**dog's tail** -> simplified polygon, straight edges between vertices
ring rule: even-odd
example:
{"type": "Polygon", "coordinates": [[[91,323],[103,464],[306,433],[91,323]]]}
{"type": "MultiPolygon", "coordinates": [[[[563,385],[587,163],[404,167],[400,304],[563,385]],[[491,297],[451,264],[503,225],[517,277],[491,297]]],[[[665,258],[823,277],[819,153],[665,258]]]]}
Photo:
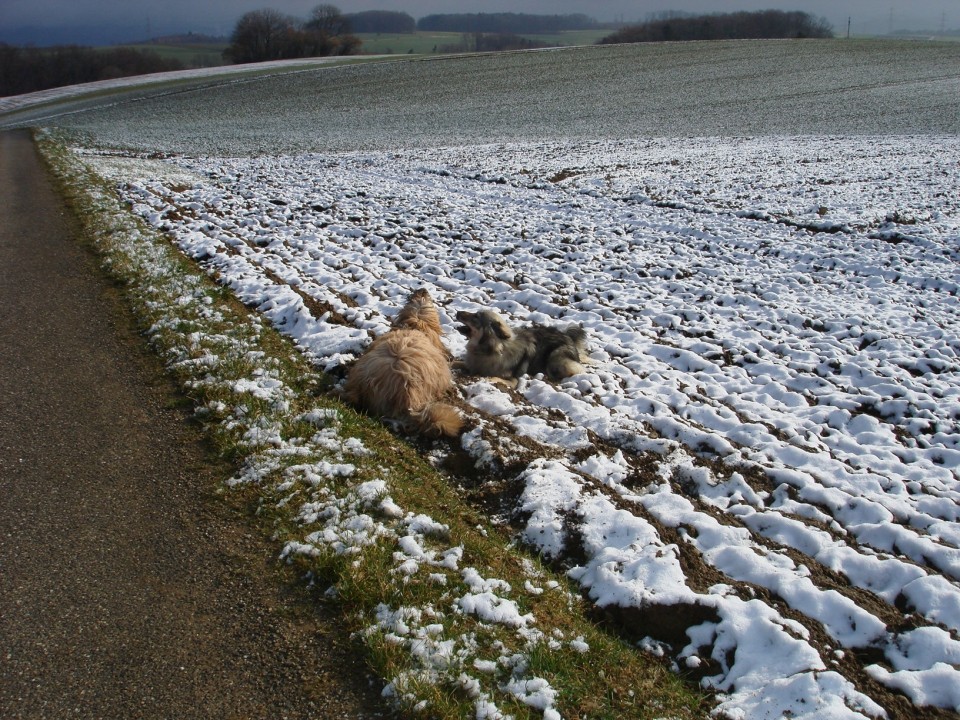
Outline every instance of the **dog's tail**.
{"type": "Polygon", "coordinates": [[[458,410],[451,405],[440,402],[431,402],[418,411],[411,412],[411,417],[419,431],[429,436],[438,437],[442,436],[451,437],[459,437],[463,427],[463,420],[458,410]]]}
{"type": "MultiPolygon", "coordinates": [[[[570,325],[564,332],[573,340],[576,350],[579,362],[585,365],[590,365],[595,364],[588,354],[587,347],[587,336],[585,331],[581,325],[570,325]]],[[[583,371],[582,364],[573,374],[583,371]]]]}
{"type": "Polygon", "coordinates": [[[590,364],[590,359],[587,353],[586,342],[587,336],[583,328],[578,325],[571,325],[562,331],[572,343],[572,345],[562,345],[556,348],[550,355],[546,365],[546,373],[549,378],[558,381],[570,376],[585,372],[584,364],[590,364]]]}
{"type": "Polygon", "coordinates": [[[565,329],[564,332],[574,343],[580,356],[583,357],[586,352],[586,333],[582,326],[578,325],[571,325],[565,329]]]}

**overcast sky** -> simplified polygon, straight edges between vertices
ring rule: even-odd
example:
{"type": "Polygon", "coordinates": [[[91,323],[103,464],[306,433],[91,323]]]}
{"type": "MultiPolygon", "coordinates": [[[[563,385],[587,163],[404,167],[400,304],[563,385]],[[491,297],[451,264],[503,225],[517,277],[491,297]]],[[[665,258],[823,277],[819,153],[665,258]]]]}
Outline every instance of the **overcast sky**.
{"type": "MultiPolygon", "coordinates": [[[[892,29],[952,29],[960,27],[960,0],[675,0],[508,0],[332,0],[345,13],[369,10],[391,10],[407,12],[415,18],[434,13],[469,12],[524,12],[538,14],[583,13],[601,21],[618,20],[631,21],[644,20],[650,13],[668,10],[695,12],[724,12],[766,9],[801,10],[831,21],[838,36],[846,33],[847,19],[851,17],[853,33],[885,33],[892,29]]],[[[321,0],[83,0],[0,0],[0,40],[17,41],[10,37],[18,29],[27,26],[48,30],[51,36],[74,29],[78,34],[97,27],[131,34],[123,41],[180,32],[228,35],[238,18],[246,11],[270,7],[304,19],[321,0]]],[[[75,42],[85,42],[81,36],[75,42]]]]}

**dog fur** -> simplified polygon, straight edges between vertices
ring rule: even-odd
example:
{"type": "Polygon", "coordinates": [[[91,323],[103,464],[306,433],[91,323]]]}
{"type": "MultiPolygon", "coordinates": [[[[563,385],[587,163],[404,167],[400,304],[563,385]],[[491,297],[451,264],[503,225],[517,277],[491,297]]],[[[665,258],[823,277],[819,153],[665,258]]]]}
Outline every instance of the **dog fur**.
{"type": "Polygon", "coordinates": [[[586,361],[585,349],[586,334],[580,326],[571,326],[563,329],[535,324],[519,328],[511,328],[501,316],[494,311],[484,310],[476,313],[461,311],[457,313],[457,320],[463,324],[458,330],[468,338],[463,365],[471,374],[501,378],[514,381],[525,374],[535,375],[543,373],[550,379],[556,381],[584,371],[582,363],[586,361]]]}
{"type": "Polygon", "coordinates": [[[378,417],[396,422],[405,429],[436,437],[442,436],[455,437],[461,433],[463,421],[456,408],[439,400],[454,388],[447,353],[441,342],[442,330],[436,308],[430,295],[424,288],[411,293],[407,303],[393,321],[391,331],[375,340],[349,371],[342,395],[347,402],[378,417]]]}

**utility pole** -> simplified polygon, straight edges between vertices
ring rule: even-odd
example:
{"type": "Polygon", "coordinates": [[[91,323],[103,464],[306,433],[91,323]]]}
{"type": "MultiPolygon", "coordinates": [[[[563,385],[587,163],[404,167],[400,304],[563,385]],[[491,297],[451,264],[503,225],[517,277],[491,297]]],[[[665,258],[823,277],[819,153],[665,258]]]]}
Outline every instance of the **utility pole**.
{"type": "Polygon", "coordinates": [[[847,32],[846,36],[848,40],[850,38],[851,24],[851,16],[848,16],[847,32]]]}

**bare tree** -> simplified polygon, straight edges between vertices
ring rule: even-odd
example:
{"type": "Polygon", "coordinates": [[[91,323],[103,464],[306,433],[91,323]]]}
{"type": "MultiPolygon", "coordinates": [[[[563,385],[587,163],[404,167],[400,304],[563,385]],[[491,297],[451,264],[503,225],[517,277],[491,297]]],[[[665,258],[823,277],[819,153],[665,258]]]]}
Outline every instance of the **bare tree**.
{"type": "Polygon", "coordinates": [[[357,52],[361,42],[356,36],[352,35],[348,19],[343,15],[338,7],[330,4],[321,4],[313,8],[307,21],[304,25],[304,32],[307,37],[308,44],[314,48],[313,55],[348,55],[357,52]]]}
{"type": "Polygon", "coordinates": [[[267,60],[281,59],[289,56],[290,38],[296,28],[297,22],[294,18],[272,9],[262,9],[249,12],[240,18],[231,36],[231,43],[224,53],[225,57],[235,63],[257,62],[267,60]]]}
{"type": "Polygon", "coordinates": [[[231,45],[223,52],[226,59],[235,63],[242,63],[291,58],[354,54],[360,46],[360,40],[347,32],[347,23],[337,8],[331,5],[321,5],[314,9],[310,20],[305,23],[270,8],[246,13],[238,22],[231,37],[231,45]]]}
{"type": "Polygon", "coordinates": [[[350,30],[349,23],[338,7],[331,4],[320,4],[313,8],[305,25],[306,30],[320,32],[329,37],[336,37],[349,34],[350,30]]]}

